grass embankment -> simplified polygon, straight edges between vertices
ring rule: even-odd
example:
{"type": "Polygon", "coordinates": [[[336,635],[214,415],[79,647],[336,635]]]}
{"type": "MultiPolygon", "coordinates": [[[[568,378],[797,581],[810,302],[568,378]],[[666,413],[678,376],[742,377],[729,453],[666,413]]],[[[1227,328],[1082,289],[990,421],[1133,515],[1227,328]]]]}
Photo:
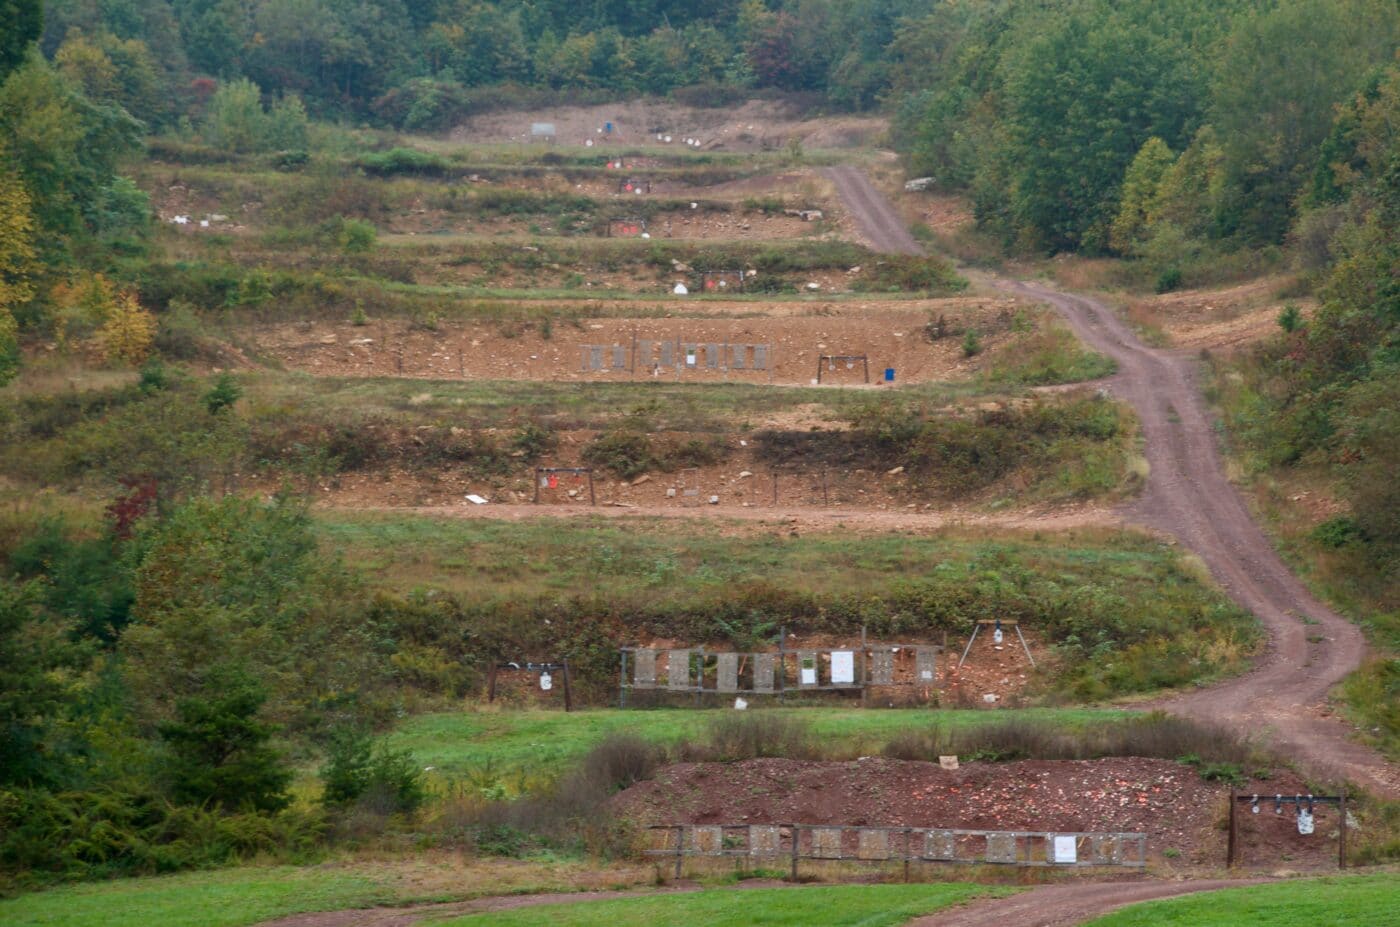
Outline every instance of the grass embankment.
{"type": "MultiPolygon", "coordinates": [[[[395,749],[408,749],[423,766],[433,766],[439,780],[465,780],[479,788],[497,787],[515,795],[558,778],[612,734],[635,736],[662,747],[704,739],[719,714],[686,710],[635,710],[595,709],[565,714],[557,710],[484,711],[437,713],[411,717],[391,733],[388,743],[395,749]]],[[[763,719],[778,724],[802,724],[831,760],[877,754],[894,740],[932,729],[954,732],[1004,723],[1008,716],[1004,713],[970,710],[871,710],[814,707],[762,710],[763,719]]],[[[1081,731],[1115,724],[1136,716],[1113,710],[1073,709],[1026,709],[1013,716],[1025,723],[1062,731],[1081,731]]]]}
{"type": "Polygon", "coordinates": [[[1304,880],[1204,893],[1131,906],[1090,922],[1086,927],[1237,927],[1264,925],[1271,927],[1393,927],[1400,924],[1400,880],[1395,872],[1304,880]]]}
{"type": "Polygon", "coordinates": [[[978,897],[1006,895],[1015,890],[951,884],[947,885],[884,885],[734,890],[711,890],[693,893],[524,908],[496,913],[472,915],[445,922],[456,927],[652,927],[657,924],[681,923],[698,927],[742,927],[749,924],[770,927],[805,927],[816,923],[832,927],[896,927],[909,919],[978,897]]]}
{"type": "Polygon", "coordinates": [[[781,625],[800,634],[858,635],[864,625],[875,638],[965,639],[977,618],[1018,618],[1031,640],[1057,648],[1043,688],[1081,701],[1199,681],[1242,668],[1258,637],[1255,622],[1213,587],[1203,569],[1171,546],[1142,534],[1104,530],[991,538],[951,530],[933,536],[735,533],[729,524],[698,520],[608,519],[524,523],[336,514],[317,520],[322,539],[385,590],[414,595],[416,641],[407,650],[475,661],[486,654],[567,656],[598,698],[609,698],[617,678],[616,646],[656,637],[693,642],[729,641],[740,647],[768,645],[781,625]]]}

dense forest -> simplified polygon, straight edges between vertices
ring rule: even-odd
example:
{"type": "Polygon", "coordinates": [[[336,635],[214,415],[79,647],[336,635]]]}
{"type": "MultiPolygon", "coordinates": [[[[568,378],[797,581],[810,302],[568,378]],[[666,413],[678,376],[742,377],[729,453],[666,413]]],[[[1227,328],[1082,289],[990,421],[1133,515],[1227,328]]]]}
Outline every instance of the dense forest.
{"type": "MultiPolygon", "coordinates": [[[[1069,252],[1123,257],[1160,291],[1219,280],[1222,269],[1290,266],[1321,308],[1282,316],[1278,334],[1241,365],[1229,423],[1260,468],[1312,468],[1326,474],[1346,506],[1315,538],[1369,585],[1359,600],[1381,633],[1397,634],[1394,570],[1400,554],[1400,210],[1400,11],[1392,0],[1177,0],[1141,5],[1098,0],[853,0],[631,0],[625,3],[427,0],[0,0],[0,387],[19,373],[25,342],[91,333],[108,362],[142,367],[141,380],[90,400],[114,415],[101,425],[161,481],[133,481],[110,499],[100,536],[73,534],[57,523],[5,525],[0,550],[0,867],[79,874],[165,870],[319,840],[326,818],[287,811],[291,761],[269,746],[280,733],[322,757],[331,807],[378,789],[389,807],[411,806],[422,797],[406,759],[374,745],[369,732],[398,710],[393,686],[442,666],[438,603],[376,600],[348,571],[320,557],[304,505],[289,497],[269,506],[203,494],[237,424],[235,377],[198,379],[146,361],[183,358],[166,322],[183,312],[239,310],[239,298],[215,305],[168,268],[152,273],[150,200],[124,173],[153,137],[212,150],[264,153],[290,171],[317,161],[313,130],[327,123],[434,134],[483,109],[533,101],[667,94],[721,106],[757,93],[786,92],[810,108],[887,111],[906,168],[972,200],[980,228],[1006,250],[1035,255],[1069,252]]],[[[92,412],[78,393],[46,406],[0,395],[0,437],[12,441],[24,416],[31,434],[92,412]]],[[[1400,730],[1400,661],[1370,666],[1361,686],[1379,724],[1400,730]]],[[[583,625],[566,628],[581,655],[612,652],[583,625]]],[[[95,425],[72,454],[96,469],[101,461],[95,425]]],[[[451,661],[483,655],[459,639],[451,661]]]]}

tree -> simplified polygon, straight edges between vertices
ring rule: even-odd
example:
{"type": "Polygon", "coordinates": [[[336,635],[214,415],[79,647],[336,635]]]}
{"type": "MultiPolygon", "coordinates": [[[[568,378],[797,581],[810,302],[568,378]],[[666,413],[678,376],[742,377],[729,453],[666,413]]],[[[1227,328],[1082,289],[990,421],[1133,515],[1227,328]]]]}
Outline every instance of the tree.
{"type": "Polygon", "coordinates": [[[0,145],[0,386],[5,385],[18,370],[20,354],[15,311],[34,297],[33,279],[39,272],[33,241],[34,224],[30,211],[29,196],[11,167],[4,148],[0,145]]]}
{"type": "Polygon", "coordinates": [[[97,333],[97,338],[104,356],[109,361],[120,361],[134,367],[142,364],[149,354],[158,325],[151,313],[141,307],[134,293],[125,292],[118,295],[110,313],[97,333]]]}
{"type": "Polygon", "coordinates": [[[285,791],[293,776],[279,755],[268,743],[277,727],[257,717],[267,699],[266,691],[256,679],[235,665],[221,664],[211,669],[205,686],[197,693],[177,701],[175,720],[159,725],[159,734],[171,751],[167,770],[173,795],[178,801],[200,804],[208,803],[229,811],[252,808],[261,811],[279,811],[291,802],[285,791]]]}
{"type": "Polygon", "coordinates": [[[30,57],[0,85],[0,144],[8,148],[9,158],[27,191],[35,224],[35,248],[44,263],[53,267],[68,262],[73,242],[91,234],[95,226],[95,211],[117,178],[116,167],[123,158],[139,149],[142,125],[119,106],[96,103],[84,96],[76,86],[37,54],[30,57]]]}
{"type": "Polygon", "coordinates": [[[1360,88],[1370,69],[1390,62],[1400,41],[1400,12],[1392,0],[1288,0],[1240,17],[1217,56],[1211,96],[1211,120],[1224,146],[1232,200],[1229,210],[1231,228],[1253,243],[1281,241],[1292,219],[1295,198],[1315,165],[1317,150],[1333,126],[1334,107],[1360,88]]]}
{"type": "Polygon", "coordinates": [[[1171,151],[1161,139],[1154,136],[1143,145],[1125,175],[1119,199],[1119,210],[1110,230],[1110,245],[1119,253],[1130,254],[1144,237],[1151,209],[1161,180],[1175,159],[1171,151]]]}
{"type": "Polygon", "coordinates": [[[66,630],[60,622],[44,620],[39,610],[40,590],[36,583],[18,584],[0,577],[0,785],[35,784],[50,779],[52,774],[44,743],[49,724],[63,703],[65,689],[56,670],[65,664],[61,634],[66,630]]]}
{"type": "Polygon", "coordinates": [[[37,41],[43,30],[43,0],[0,0],[0,22],[5,25],[0,31],[0,82],[10,73],[20,66],[33,43],[37,41]]]}

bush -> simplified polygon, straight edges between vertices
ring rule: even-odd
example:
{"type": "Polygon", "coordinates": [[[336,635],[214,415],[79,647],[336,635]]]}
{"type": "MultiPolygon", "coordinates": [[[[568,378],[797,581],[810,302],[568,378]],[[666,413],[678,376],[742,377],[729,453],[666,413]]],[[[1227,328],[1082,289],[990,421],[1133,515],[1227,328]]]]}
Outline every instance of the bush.
{"type": "Polygon", "coordinates": [[[452,163],[442,156],[410,148],[397,147],[383,152],[378,152],[365,155],[358,160],[358,165],[368,173],[382,177],[401,175],[439,176],[452,172],[452,163]]]}
{"type": "Polygon", "coordinates": [[[821,755],[820,747],[808,722],[798,718],[758,710],[720,714],[710,724],[702,741],[681,743],[676,750],[677,756],[687,761],[698,762],[733,762],[766,757],[798,759],[815,759],[821,755]]]}
{"type": "Polygon", "coordinates": [[[970,358],[980,354],[983,348],[981,342],[980,337],[976,329],[969,328],[965,333],[961,345],[964,357],[970,358]]]}
{"type": "Polygon", "coordinates": [[[633,479],[658,465],[651,439],[645,433],[628,427],[621,427],[598,435],[583,448],[581,456],[585,463],[611,472],[622,479],[633,479]]]}

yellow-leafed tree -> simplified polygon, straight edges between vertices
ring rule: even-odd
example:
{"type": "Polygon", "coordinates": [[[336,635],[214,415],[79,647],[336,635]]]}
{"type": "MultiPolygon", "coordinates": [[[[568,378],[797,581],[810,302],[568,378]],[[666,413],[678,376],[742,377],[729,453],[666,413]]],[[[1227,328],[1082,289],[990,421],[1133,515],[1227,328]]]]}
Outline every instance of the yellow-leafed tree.
{"type": "Polygon", "coordinates": [[[115,302],[104,323],[97,333],[97,338],[105,358],[111,361],[119,360],[132,365],[141,364],[149,354],[157,329],[157,323],[151,313],[141,307],[134,294],[122,293],[116,297],[115,302]]]}
{"type": "Polygon", "coordinates": [[[37,260],[33,244],[33,222],[28,194],[9,164],[4,151],[0,148],[0,385],[5,384],[17,371],[19,358],[18,329],[13,310],[34,297],[33,278],[38,271],[37,260]]]}

